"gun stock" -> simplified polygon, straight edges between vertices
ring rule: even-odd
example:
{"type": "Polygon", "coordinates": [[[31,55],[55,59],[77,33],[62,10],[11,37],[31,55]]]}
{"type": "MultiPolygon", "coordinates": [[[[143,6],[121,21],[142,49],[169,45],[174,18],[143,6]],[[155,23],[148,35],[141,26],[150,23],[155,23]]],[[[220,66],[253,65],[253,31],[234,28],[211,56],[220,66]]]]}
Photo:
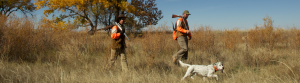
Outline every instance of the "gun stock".
{"type": "Polygon", "coordinates": [[[173,13],[172,18],[181,17],[183,16],[175,15],[173,13]]]}

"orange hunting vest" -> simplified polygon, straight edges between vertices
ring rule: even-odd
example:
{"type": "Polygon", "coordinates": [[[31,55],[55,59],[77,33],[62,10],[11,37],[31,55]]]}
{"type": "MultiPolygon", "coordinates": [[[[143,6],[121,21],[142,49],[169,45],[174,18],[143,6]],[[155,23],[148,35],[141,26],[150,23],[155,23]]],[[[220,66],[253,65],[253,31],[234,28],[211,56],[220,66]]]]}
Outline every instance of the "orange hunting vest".
{"type": "Polygon", "coordinates": [[[173,39],[176,40],[177,40],[177,37],[183,36],[187,36],[191,37],[192,36],[185,33],[183,33],[179,31],[178,30],[184,31],[182,32],[186,31],[185,26],[186,28],[185,23],[187,23],[186,19],[184,24],[183,19],[184,18],[180,18],[176,21],[175,26],[175,30],[173,30],[173,39]],[[177,27],[177,21],[180,21],[181,22],[181,26],[177,27]]]}

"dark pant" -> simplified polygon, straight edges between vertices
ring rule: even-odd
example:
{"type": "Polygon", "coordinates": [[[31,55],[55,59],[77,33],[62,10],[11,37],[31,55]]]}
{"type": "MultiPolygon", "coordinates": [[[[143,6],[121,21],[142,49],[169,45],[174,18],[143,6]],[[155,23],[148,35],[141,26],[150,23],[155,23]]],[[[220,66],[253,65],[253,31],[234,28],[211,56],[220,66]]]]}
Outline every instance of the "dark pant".
{"type": "Polygon", "coordinates": [[[182,58],[182,60],[187,60],[188,56],[188,41],[187,36],[181,36],[177,38],[178,44],[179,44],[181,48],[177,53],[173,55],[177,61],[179,58],[182,58]]]}

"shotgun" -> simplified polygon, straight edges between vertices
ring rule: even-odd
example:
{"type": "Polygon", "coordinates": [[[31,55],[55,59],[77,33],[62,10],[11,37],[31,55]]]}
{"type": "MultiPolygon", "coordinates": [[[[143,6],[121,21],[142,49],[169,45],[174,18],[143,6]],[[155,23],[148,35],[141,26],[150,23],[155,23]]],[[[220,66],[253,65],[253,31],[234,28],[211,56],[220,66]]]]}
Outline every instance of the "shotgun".
{"type": "Polygon", "coordinates": [[[173,31],[177,31],[176,30],[174,26],[173,22],[172,21],[173,31]]]}
{"type": "MultiPolygon", "coordinates": [[[[120,30],[122,31],[121,25],[116,22],[115,23],[120,30]]],[[[124,33],[126,32],[122,33],[124,34],[126,38],[130,41],[129,37],[124,33]]]]}
{"type": "MultiPolygon", "coordinates": [[[[175,16],[173,13],[172,18],[180,17],[183,18],[182,16],[176,15],[175,16]]],[[[186,26],[188,25],[186,24],[184,19],[183,20],[185,24],[185,29],[188,30],[190,29],[186,26]]],[[[176,26],[176,25],[175,24],[175,26],[176,26]]]]}
{"type": "Polygon", "coordinates": [[[115,25],[109,25],[105,27],[100,29],[97,29],[97,31],[104,30],[105,30],[105,31],[110,29],[115,25]]]}

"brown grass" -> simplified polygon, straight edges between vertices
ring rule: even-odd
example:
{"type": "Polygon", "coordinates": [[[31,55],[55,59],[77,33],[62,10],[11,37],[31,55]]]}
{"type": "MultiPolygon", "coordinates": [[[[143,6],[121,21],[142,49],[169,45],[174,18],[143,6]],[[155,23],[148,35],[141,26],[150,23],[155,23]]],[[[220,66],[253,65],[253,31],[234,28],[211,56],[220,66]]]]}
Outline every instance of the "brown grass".
{"type": "MultiPolygon", "coordinates": [[[[180,49],[176,41],[172,39],[172,35],[170,32],[171,27],[163,25],[155,28],[151,27],[138,37],[130,36],[131,41],[126,41],[127,46],[126,53],[128,59],[128,63],[130,71],[127,73],[122,73],[119,59],[111,71],[105,71],[105,66],[110,56],[110,36],[105,33],[100,32],[93,36],[87,35],[86,31],[73,31],[69,29],[58,31],[53,31],[48,28],[38,27],[40,23],[36,23],[34,19],[29,19],[14,17],[5,18],[1,16],[0,27],[0,82],[30,82],[28,83],[36,82],[40,83],[48,82],[52,83],[57,82],[70,82],[117,83],[174,83],[179,82],[187,69],[175,66],[172,62],[171,56],[180,49]]],[[[295,27],[288,29],[281,29],[274,27],[269,23],[271,19],[266,17],[266,23],[264,27],[255,28],[248,31],[241,31],[236,29],[232,30],[226,30],[222,31],[212,30],[210,26],[201,26],[192,32],[193,38],[189,42],[189,56],[186,63],[193,64],[201,64],[206,65],[219,61],[223,62],[225,68],[224,73],[216,73],[219,77],[219,81],[212,79],[208,79],[208,82],[218,83],[220,82],[224,83],[259,82],[274,82],[278,83],[285,82],[299,83],[300,79],[299,53],[300,41],[300,30],[295,27]],[[243,36],[247,39],[242,40],[243,36]]],[[[201,76],[196,76],[194,80],[188,79],[182,82],[204,82],[201,76]]]]}

